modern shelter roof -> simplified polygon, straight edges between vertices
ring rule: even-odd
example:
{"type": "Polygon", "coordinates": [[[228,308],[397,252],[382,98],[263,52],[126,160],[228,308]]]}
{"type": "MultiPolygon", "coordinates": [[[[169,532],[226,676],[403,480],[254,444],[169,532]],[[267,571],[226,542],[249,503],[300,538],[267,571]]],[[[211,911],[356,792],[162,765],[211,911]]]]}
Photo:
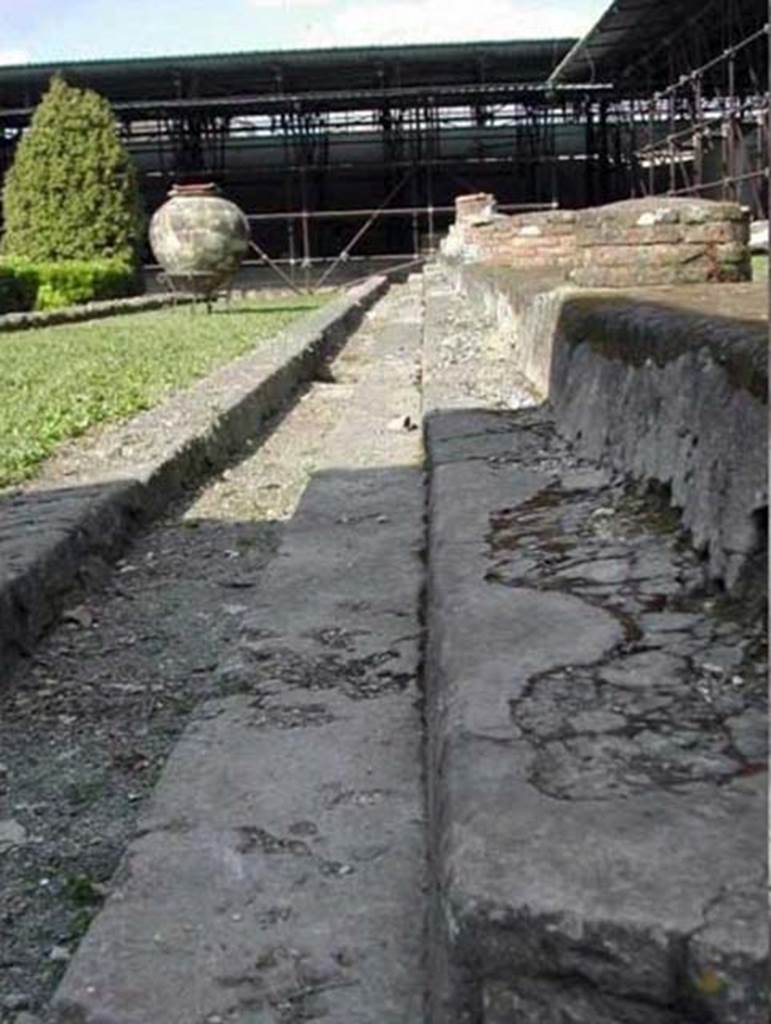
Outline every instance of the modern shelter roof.
{"type": "Polygon", "coordinates": [[[60,72],[73,84],[91,87],[105,95],[114,106],[156,104],[195,98],[214,100],[257,95],[273,96],[386,89],[411,89],[477,84],[484,87],[515,82],[544,83],[557,62],[569,51],[575,39],[560,39],[346,48],[319,50],[288,50],[31,64],[0,67],[0,115],[28,110],[37,104],[52,74],[60,72]]]}
{"type": "Polygon", "coordinates": [[[768,0],[613,0],[592,29],[572,47],[556,66],[549,79],[551,83],[565,84],[582,82],[611,83],[634,92],[650,93],[667,85],[673,78],[667,50],[669,43],[677,38],[692,68],[723,52],[728,42],[727,33],[737,39],[761,29],[768,20],[768,0]]]}

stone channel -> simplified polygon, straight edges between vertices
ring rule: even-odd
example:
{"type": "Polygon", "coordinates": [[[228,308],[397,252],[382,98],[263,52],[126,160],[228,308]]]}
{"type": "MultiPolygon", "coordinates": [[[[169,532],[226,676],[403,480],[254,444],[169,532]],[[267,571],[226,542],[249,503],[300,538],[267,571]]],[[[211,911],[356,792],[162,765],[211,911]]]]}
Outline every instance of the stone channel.
{"type": "Polygon", "coordinates": [[[137,538],[107,578],[71,607],[0,691],[0,1024],[434,1024],[760,1024],[766,1018],[766,653],[761,601],[727,595],[709,580],[706,561],[691,550],[665,497],[637,489],[617,470],[580,459],[555,429],[551,411],[511,369],[506,346],[436,268],[389,290],[325,370],[255,437],[224,472],[137,538]]]}

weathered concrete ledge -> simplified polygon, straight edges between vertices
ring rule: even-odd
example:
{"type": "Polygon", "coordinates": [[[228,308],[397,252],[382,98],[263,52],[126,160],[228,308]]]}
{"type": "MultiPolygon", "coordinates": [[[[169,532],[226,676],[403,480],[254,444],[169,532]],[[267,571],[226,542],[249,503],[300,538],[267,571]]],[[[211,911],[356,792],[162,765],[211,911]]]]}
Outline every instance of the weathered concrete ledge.
{"type": "Polygon", "coordinates": [[[512,413],[467,410],[435,413],[425,421],[430,473],[426,678],[430,839],[435,876],[431,948],[432,1024],[764,1024],[767,1018],[766,791],[767,708],[762,621],[748,628],[726,608],[719,619],[704,600],[703,567],[694,553],[680,547],[616,478],[575,458],[544,408],[512,413]]]}
{"type": "Polygon", "coordinates": [[[510,338],[512,370],[529,378],[536,393],[553,404],[558,430],[572,440],[581,454],[639,478],[667,486],[696,547],[708,554],[711,574],[732,589],[739,587],[764,543],[763,522],[767,501],[767,321],[762,318],[759,287],[747,284],[590,291],[559,283],[558,275],[458,264],[449,270],[454,282],[494,328],[510,338]]]}
{"type": "Polygon", "coordinates": [[[32,486],[7,496],[0,505],[0,672],[6,671],[19,654],[27,653],[38,636],[51,623],[74,588],[88,584],[120,550],[139,525],[161,512],[173,498],[217,469],[282,406],[297,387],[312,376],[358,324],[365,311],[387,288],[386,278],[374,278],[297,322],[279,337],[264,344],[158,407],[106,433],[88,451],[88,466],[77,463],[72,486],[32,486]]]}
{"type": "Polygon", "coordinates": [[[761,322],[711,315],[630,297],[572,295],[564,301],[555,331],[549,393],[559,430],[573,442],[582,455],[667,486],[696,548],[708,554],[711,574],[735,590],[765,542],[764,524],[767,514],[767,326],[761,322]]]}
{"type": "Polygon", "coordinates": [[[120,314],[146,311],[177,304],[190,304],[194,299],[187,295],[152,294],[99,301],[65,307],[60,309],[11,313],[0,315],[0,333],[12,332],[16,331],[98,319],[120,314]]]}

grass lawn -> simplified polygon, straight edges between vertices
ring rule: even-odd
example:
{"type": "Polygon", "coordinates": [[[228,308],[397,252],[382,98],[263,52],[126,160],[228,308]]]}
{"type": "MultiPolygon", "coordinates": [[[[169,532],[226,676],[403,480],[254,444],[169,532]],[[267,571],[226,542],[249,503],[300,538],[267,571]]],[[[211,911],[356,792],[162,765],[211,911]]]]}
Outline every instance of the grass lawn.
{"type": "Polygon", "coordinates": [[[280,331],[297,317],[329,300],[329,295],[242,301],[229,307],[216,306],[210,316],[199,306],[194,312],[187,306],[113,317],[76,324],[46,327],[0,335],[0,486],[9,486],[32,475],[36,467],[60,442],[78,436],[94,424],[125,418],[159,403],[172,392],[185,387],[280,331]]]}
{"type": "Polygon", "coordinates": [[[768,255],[755,254],[751,256],[752,264],[752,279],[755,281],[761,280],[762,281],[767,280],[768,274],[768,255]]]}

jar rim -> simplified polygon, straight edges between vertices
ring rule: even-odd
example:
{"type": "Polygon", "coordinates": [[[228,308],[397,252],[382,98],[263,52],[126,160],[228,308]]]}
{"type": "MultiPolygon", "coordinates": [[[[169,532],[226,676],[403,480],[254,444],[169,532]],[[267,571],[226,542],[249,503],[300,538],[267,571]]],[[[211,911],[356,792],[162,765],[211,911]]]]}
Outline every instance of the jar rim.
{"type": "Polygon", "coordinates": [[[171,188],[168,194],[170,198],[181,197],[208,196],[217,196],[221,195],[221,191],[218,185],[213,182],[202,182],[198,183],[174,183],[171,188]]]}

